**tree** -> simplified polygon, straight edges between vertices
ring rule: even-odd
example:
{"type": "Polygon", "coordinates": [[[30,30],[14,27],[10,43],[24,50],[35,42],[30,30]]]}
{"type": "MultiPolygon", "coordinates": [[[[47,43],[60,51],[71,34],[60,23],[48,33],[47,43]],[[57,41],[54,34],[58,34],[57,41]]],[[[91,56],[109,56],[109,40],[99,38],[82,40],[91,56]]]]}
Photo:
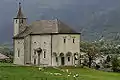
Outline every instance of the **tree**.
{"type": "Polygon", "coordinates": [[[89,68],[91,68],[92,61],[94,60],[96,56],[99,52],[97,47],[93,45],[91,45],[88,49],[87,55],[88,54],[89,61],[88,66],[89,64],[89,68]]]}
{"type": "Polygon", "coordinates": [[[106,59],[107,62],[110,62],[111,60],[110,56],[108,55],[106,59]]]}
{"type": "Polygon", "coordinates": [[[116,55],[112,57],[112,63],[111,61],[112,65],[112,70],[115,72],[119,72],[120,68],[119,70],[120,66],[120,63],[119,65],[120,60],[119,60],[117,55],[116,55]]]}
{"type": "Polygon", "coordinates": [[[92,62],[95,58],[97,53],[98,54],[99,53],[99,49],[98,48],[94,43],[86,42],[81,42],[81,51],[87,53],[88,57],[88,65],[90,69],[91,67],[92,62]]]}

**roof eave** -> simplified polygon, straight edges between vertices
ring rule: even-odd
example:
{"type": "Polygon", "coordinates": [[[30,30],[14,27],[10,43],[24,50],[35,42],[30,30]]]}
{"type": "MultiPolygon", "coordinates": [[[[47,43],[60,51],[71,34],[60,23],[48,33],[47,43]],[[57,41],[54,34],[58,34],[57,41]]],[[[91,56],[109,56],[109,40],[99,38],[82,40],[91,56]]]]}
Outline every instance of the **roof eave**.
{"type": "Polygon", "coordinates": [[[15,17],[15,18],[12,19],[28,19],[26,17],[20,18],[15,17]]]}
{"type": "Polygon", "coordinates": [[[24,39],[24,37],[13,37],[13,39],[24,39]]]}
{"type": "Polygon", "coordinates": [[[76,34],[80,35],[82,33],[32,33],[29,35],[48,35],[61,34],[76,34]]]}

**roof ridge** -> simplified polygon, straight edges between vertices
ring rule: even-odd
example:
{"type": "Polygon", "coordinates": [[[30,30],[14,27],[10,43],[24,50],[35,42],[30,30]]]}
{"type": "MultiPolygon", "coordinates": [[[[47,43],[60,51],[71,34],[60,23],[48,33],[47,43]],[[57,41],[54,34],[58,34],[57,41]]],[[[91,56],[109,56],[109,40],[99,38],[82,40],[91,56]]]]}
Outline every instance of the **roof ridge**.
{"type": "Polygon", "coordinates": [[[58,34],[56,33],[60,34],[64,33],[62,34],[67,34],[71,33],[72,34],[76,34],[77,32],[73,29],[70,27],[68,26],[70,25],[67,25],[63,22],[57,19],[55,20],[53,20],[49,22],[46,22],[50,20],[43,21],[42,23],[42,20],[38,21],[32,22],[32,25],[31,23],[27,29],[26,27],[26,29],[23,33],[19,34],[16,36],[14,37],[19,37],[17,38],[22,37],[24,38],[26,35],[33,34],[40,34],[53,33],[58,34]]]}

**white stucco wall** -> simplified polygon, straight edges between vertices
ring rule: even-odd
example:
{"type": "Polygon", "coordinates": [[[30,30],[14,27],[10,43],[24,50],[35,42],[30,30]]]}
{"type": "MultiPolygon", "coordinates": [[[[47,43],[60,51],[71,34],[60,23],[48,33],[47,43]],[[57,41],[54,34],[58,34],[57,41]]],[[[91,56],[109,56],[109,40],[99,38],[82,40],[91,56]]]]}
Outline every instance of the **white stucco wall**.
{"type": "Polygon", "coordinates": [[[59,52],[62,52],[67,53],[68,51],[73,53],[80,52],[80,35],[72,34],[63,35],[65,34],[61,35],[59,35],[59,52]],[[63,41],[64,37],[66,37],[65,40],[66,38],[66,43],[64,43],[64,39],[63,41]],[[73,37],[75,37],[75,43],[73,43],[73,37]]]}
{"type": "Polygon", "coordinates": [[[25,60],[25,64],[31,64],[31,53],[30,55],[31,51],[30,53],[31,49],[31,38],[29,34],[28,36],[26,36],[24,40],[24,46],[25,44],[24,49],[25,56],[24,54],[25,60]]]}
{"type": "MultiPolygon", "coordinates": [[[[34,63],[34,56],[33,58],[34,54],[34,49],[36,49],[40,47],[43,51],[42,52],[40,55],[40,64],[46,65],[47,66],[51,66],[51,35],[32,35],[31,38],[31,61],[33,65],[34,63]],[[46,57],[45,59],[43,55],[45,54],[43,54],[44,50],[46,50],[46,57]]],[[[38,54],[36,54],[36,58],[37,56],[36,60],[36,64],[38,64],[38,54]]]]}
{"type": "Polygon", "coordinates": [[[34,57],[36,57],[36,65],[38,65],[38,54],[34,55],[34,49],[36,49],[40,47],[42,49],[42,53],[40,55],[40,63],[41,65],[50,66],[61,66],[61,60],[60,53],[64,53],[65,65],[69,66],[71,65],[78,64],[78,60],[75,61],[74,58],[74,53],[79,53],[80,55],[80,35],[76,34],[57,34],[55,35],[32,35],[25,38],[26,41],[24,42],[24,39],[15,39],[14,42],[14,46],[15,50],[14,48],[15,53],[14,64],[24,65],[24,61],[25,63],[30,63],[34,64],[34,57]],[[69,52],[73,53],[72,54],[70,57],[70,61],[68,61],[68,56],[65,55],[69,52]],[[18,49],[20,49],[20,57],[18,57],[18,49]],[[46,50],[46,58],[44,58],[44,50],[46,50]],[[54,52],[56,52],[57,56],[55,56],[52,54],[50,54],[54,52]],[[73,36],[75,40],[75,43],[73,43],[73,36]],[[56,57],[58,57],[58,62],[56,62],[56,57]],[[64,42],[64,37],[66,40],[65,44],[64,42]],[[52,46],[51,45],[51,39],[52,41],[52,46]],[[26,46],[24,46],[24,43],[25,43],[26,46]],[[52,48],[52,49],[51,51],[51,46],[52,48]],[[25,56],[24,54],[25,51],[25,56]],[[25,57],[25,61],[24,60],[25,57]]]}
{"type": "Polygon", "coordinates": [[[14,64],[23,65],[24,65],[24,39],[14,39],[14,64]],[[18,54],[18,49],[19,51],[19,57],[18,54]]]}
{"type": "Polygon", "coordinates": [[[26,29],[26,26],[24,25],[27,25],[27,20],[25,18],[21,19],[16,19],[18,18],[14,19],[14,36],[15,36],[20,33],[26,29]]]}
{"type": "Polygon", "coordinates": [[[19,19],[14,19],[14,36],[16,36],[19,32],[19,19]],[[16,22],[17,22],[17,23],[16,24],[16,22]]]}
{"type": "Polygon", "coordinates": [[[58,64],[55,60],[55,56],[54,55],[52,61],[53,61],[52,65],[55,66],[59,65],[60,67],[61,63],[61,59],[59,55],[61,54],[59,53],[64,53],[65,61],[65,65],[71,65],[78,64],[78,60],[75,61],[74,58],[74,53],[79,53],[80,55],[80,34],[59,34],[57,35],[53,35],[52,38],[52,50],[53,48],[52,52],[56,52],[58,55],[57,54],[58,58],[58,62],[59,60],[58,64]],[[70,61],[68,61],[68,56],[67,58],[66,53],[67,53],[70,52],[72,53],[72,56],[70,57],[70,61]],[[65,44],[64,42],[64,37],[66,40],[65,44]],[[73,44],[73,37],[75,41],[73,44]]]}

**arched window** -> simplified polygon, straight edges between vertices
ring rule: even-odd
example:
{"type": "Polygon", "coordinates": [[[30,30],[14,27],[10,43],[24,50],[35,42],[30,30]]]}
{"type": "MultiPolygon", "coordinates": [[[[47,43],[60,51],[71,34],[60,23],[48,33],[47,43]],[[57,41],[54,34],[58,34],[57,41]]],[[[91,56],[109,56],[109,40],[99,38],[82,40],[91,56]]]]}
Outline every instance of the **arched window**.
{"type": "Polygon", "coordinates": [[[63,57],[64,57],[64,53],[60,53],[60,56],[63,57]]]}
{"type": "Polygon", "coordinates": [[[24,22],[22,18],[21,24],[22,23],[24,22]]]}
{"type": "Polygon", "coordinates": [[[70,57],[68,57],[68,61],[70,61],[70,57]]]}
{"type": "Polygon", "coordinates": [[[18,57],[20,57],[20,49],[18,49],[18,57]]]}
{"type": "Polygon", "coordinates": [[[67,52],[66,55],[67,56],[72,56],[72,53],[71,52],[67,52]]]}
{"type": "Polygon", "coordinates": [[[58,57],[56,57],[56,62],[58,62],[58,57]]]}
{"type": "Polygon", "coordinates": [[[75,43],[75,39],[73,37],[73,43],[75,43]]]}
{"type": "Polygon", "coordinates": [[[17,24],[17,19],[16,22],[17,24]]]}
{"type": "Polygon", "coordinates": [[[66,43],[66,39],[64,37],[64,43],[66,43]]]}
{"type": "Polygon", "coordinates": [[[57,53],[55,52],[53,52],[53,56],[57,56],[57,53]]]}
{"type": "Polygon", "coordinates": [[[46,58],[46,52],[45,50],[43,56],[44,54],[44,58],[46,58]]]}

